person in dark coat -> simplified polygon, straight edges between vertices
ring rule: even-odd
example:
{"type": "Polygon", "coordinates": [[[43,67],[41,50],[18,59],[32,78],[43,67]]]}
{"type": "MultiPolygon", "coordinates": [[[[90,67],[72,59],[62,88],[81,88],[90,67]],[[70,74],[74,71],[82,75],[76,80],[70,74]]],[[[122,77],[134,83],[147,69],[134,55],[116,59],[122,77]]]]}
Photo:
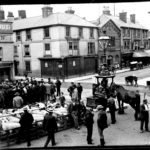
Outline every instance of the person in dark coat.
{"type": "Polygon", "coordinates": [[[69,106],[68,107],[68,112],[71,117],[72,117],[74,124],[75,129],[79,130],[80,129],[79,125],[78,114],[78,104],[74,102],[71,102],[69,106]]]}
{"type": "Polygon", "coordinates": [[[149,131],[148,127],[149,119],[149,108],[147,103],[147,99],[145,99],[144,98],[143,103],[140,107],[140,112],[141,126],[140,125],[141,132],[142,134],[144,132],[143,127],[145,123],[145,131],[149,131]]]}
{"type": "Polygon", "coordinates": [[[47,147],[51,139],[52,145],[52,146],[56,145],[55,138],[55,133],[58,129],[56,120],[54,116],[51,114],[53,114],[53,110],[51,109],[49,109],[47,114],[44,116],[43,124],[43,128],[46,132],[47,130],[48,136],[46,142],[44,146],[45,147],[47,147]]]}
{"type": "Polygon", "coordinates": [[[73,81],[72,83],[71,81],[71,85],[68,87],[67,91],[68,91],[71,98],[72,98],[72,95],[74,90],[76,86],[73,81]]]}
{"type": "Polygon", "coordinates": [[[41,93],[40,97],[40,101],[43,102],[45,101],[46,97],[46,88],[44,84],[44,81],[42,79],[40,86],[40,95],[41,93]]]}
{"type": "Polygon", "coordinates": [[[78,97],[78,101],[80,102],[83,89],[82,85],[79,83],[77,85],[78,97]]]}
{"type": "Polygon", "coordinates": [[[108,99],[108,103],[109,111],[111,116],[111,120],[112,124],[115,124],[116,122],[116,116],[115,111],[116,113],[116,108],[115,101],[113,97],[113,93],[112,95],[111,93],[108,99]]]}
{"type": "Polygon", "coordinates": [[[24,109],[24,113],[21,117],[19,122],[20,124],[20,130],[19,131],[17,143],[21,143],[20,142],[21,137],[23,134],[24,133],[27,143],[27,146],[31,146],[30,131],[32,127],[33,122],[34,120],[32,114],[29,113],[26,107],[24,109]]]}
{"type": "Polygon", "coordinates": [[[135,120],[139,120],[140,109],[140,105],[141,101],[140,103],[141,100],[140,95],[138,90],[136,90],[136,97],[135,101],[136,99],[135,106],[135,115],[134,113],[135,120]]]}
{"type": "Polygon", "coordinates": [[[57,92],[57,96],[60,96],[61,83],[61,82],[58,77],[55,84],[56,86],[57,92]]]}
{"type": "Polygon", "coordinates": [[[65,104],[65,102],[66,100],[63,92],[61,92],[61,94],[59,98],[60,103],[63,108],[65,104]]]}
{"type": "Polygon", "coordinates": [[[85,119],[85,124],[87,128],[87,143],[90,144],[94,144],[92,142],[92,138],[93,128],[94,118],[93,120],[94,114],[92,113],[92,109],[87,110],[89,109],[86,110],[85,119]]]}
{"type": "Polygon", "coordinates": [[[97,109],[99,112],[98,113],[97,124],[98,130],[100,137],[100,142],[101,146],[104,146],[105,145],[104,134],[103,135],[104,128],[105,130],[108,126],[107,121],[107,117],[105,109],[102,105],[98,105],[97,108],[97,109]]]}

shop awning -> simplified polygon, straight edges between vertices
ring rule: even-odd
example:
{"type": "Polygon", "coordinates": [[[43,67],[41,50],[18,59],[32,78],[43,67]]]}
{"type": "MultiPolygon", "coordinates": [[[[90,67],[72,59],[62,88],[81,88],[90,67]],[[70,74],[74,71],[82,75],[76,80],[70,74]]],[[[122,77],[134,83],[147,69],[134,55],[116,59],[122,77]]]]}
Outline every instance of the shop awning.
{"type": "Polygon", "coordinates": [[[133,57],[137,58],[146,57],[150,57],[150,54],[149,54],[144,51],[142,52],[135,52],[133,53],[133,57]]]}

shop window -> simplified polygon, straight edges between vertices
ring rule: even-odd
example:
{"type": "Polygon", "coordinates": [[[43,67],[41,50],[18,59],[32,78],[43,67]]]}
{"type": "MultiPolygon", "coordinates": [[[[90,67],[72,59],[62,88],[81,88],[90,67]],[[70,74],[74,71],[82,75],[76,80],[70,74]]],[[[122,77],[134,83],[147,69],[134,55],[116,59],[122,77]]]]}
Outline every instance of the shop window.
{"type": "Polygon", "coordinates": [[[27,72],[30,72],[31,70],[31,62],[29,61],[25,61],[25,68],[27,72]]]}
{"type": "Polygon", "coordinates": [[[30,56],[30,50],[29,45],[25,45],[24,48],[24,52],[25,56],[30,56]]]}
{"type": "Polygon", "coordinates": [[[51,43],[45,43],[45,55],[51,55],[50,44],[51,43]]]}
{"type": "Polygon", "coordinates": [[[91,42],[89,42],[88,45],[88,54],[95,54],[95,43],[91,42]]]}
{"type": "Polygon", "coordinates": [[[49,27],[45,27],[44,30],[44,36],[45,38],[49,38],[50,36],[49,30],[50,32],[49,27]]]}

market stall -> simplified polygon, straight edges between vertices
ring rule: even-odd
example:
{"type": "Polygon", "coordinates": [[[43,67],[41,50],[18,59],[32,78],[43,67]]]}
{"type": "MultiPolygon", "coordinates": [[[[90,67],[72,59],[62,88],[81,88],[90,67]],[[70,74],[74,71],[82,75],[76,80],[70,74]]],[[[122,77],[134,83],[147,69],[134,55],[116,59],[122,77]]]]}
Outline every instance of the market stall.
{"type": "MultiPolygon", "coordinates": [[[[52,103],[47,104],[47,107],[46,107],[44,103],[38,103],[34,105],[26,106],[24,107],[28,107],[28,111],[33,115],[34,120],[32,132],[32,139],[38,138],[42,136],[46,135],[46,133],[43,129],[42,124],[44,117],[47,112],[46,110],[51,107],[52,109],[53,107],[53,115],[56,117],[57,121],[58,131],[64,130],[69,128],[73,126],[72,121],[67,111],[67,105],[64,106],[66,107],[61,107],[58,102],[51,104],[52,103]]],[[[0,140],[2,141],[6,141],[9,146],[10,142],[15,141],[20,127],[20,125],[19,121],[21,116],[23,112],[23,108],[19,109],[15,109],[17,110],[11,109],[3,109],[0,113],[0,140]]]]}

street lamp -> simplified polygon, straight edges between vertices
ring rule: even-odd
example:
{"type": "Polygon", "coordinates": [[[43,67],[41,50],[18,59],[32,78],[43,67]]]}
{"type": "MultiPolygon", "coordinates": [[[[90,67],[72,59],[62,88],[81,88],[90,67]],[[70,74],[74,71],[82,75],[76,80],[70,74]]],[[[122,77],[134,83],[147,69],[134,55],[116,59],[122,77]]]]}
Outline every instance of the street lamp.
{"type": "Polygon", "coordinates": [[[104,32],[104,35],[100,36],[98,40],[99,40],[99,44],[100,44],[103,50],[104,54],[103,53],[104,59],[103,63],[107,64],[106,63],[106,50],[109,44],[110,37],[108,36],[106,36],[106,32],[104,30],[103,34],[104,32]]]}

